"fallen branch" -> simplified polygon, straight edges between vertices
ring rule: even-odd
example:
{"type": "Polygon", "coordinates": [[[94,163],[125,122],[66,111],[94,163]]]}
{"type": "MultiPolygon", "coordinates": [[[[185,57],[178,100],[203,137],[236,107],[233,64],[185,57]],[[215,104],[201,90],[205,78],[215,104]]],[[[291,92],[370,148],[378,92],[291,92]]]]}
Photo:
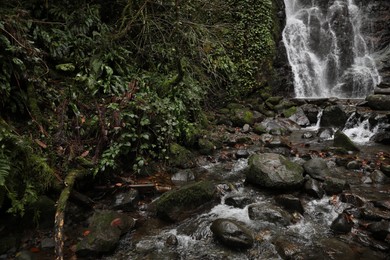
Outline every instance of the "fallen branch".
{"type": "Polygon", "coordinates": [[[76,179],[86,175],[86,171],[80,170],[72,170],[66,177],[64,182],[65,188],[63,189],[57,202],[57,207],[55,217],[55,250],[56,260],[63,260],[64,258],[63,250],[64,242],[64,225],[65,211],[68,199],[73,188],[76,179]]]}

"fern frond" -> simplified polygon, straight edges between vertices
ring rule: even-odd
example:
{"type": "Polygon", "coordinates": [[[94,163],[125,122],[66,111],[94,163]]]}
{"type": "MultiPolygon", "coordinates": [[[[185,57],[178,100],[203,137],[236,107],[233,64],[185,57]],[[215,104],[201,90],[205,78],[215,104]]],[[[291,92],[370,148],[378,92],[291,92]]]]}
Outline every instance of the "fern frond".
{"type": "Polygon", "coordinates": [[[5,182],[8,175],[10,174],[11,166],[9,159],[5,156],[1,154],[0,155],[0,187],[3,186],[5,186],[5,182]]]}

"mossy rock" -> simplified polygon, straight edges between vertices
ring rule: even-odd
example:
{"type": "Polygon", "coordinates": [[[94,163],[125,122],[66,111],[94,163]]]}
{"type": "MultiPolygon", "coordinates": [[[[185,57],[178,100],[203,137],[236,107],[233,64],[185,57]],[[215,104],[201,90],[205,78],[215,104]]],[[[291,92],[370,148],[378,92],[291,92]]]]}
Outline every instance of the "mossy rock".
{"type": "Polygon", "coordinates": [[[125,234],[132,229],[135,225],[134,219],[122,213],[111,211],[104,210],[95,212],[90,221],[88,229],[91,232],[86,236],[77,244],[76,253],[81,256],[102,255],[100,254],[111,252],[115,249],[119,241],[121,235],[125,234]]]}
{"type": "Polygon", "coordinates": [[[334,146],[344,148],[350,151],[360,151],[360,150],[353,142],[349,137],[342,132],[338,130],[335,134],[334,137],[334,146]]]}
{"type": "Polygon", "coordinates": [[[272,104],[274,106],[278,105],[283,99],[283,97],[279,96],[271,96],[273,97],[269,97],[266,101],[268,103],[272,104]]]}
{"type": "Polygon", "coordinates": [[[206,138],[200,138],[198,141],[199,148],[199,152],[204,155],[211,155],[214,151],[216,148],[215,144],[213,142],[206,138]]]}
{"type": "Polygon", "coordinates": [[[244,105],[237,103],[230,103],[225,107],[228,108],[230,110],[239,109],[243,109],[244,107],[244,105]]]}
{"type": "Polygon", "coordinates": [[[193,210],[212,201],[215,197],[217,191],[215,185],[210,181],[202,181],[195,183],[184,186],[182,188],[164,193],[155,203],[156,213],[158,217],[162,219],[167,221],[171,221],[175,222],[183,219],[190,215],[193,210]]]}
{"type": "Polygon", "coordinates": [[[260,135],[263,134],[268,133],[267,128],[263,125],[261,123],[258,123],[254,124],[253,128],[253,132],[260,135]]]}
{"type": "Polygon", "coordinates": [[[194,156],[192,152],[180,145],[176,143],[174,143],[170,145],[170,154],[171,156],[169,161],[171,166],[185,169],[186,168],[190,168],[195,167],[195,165],[194,156]]]}
{"type": "Polygon", "coordinates": [[[295,114],[296,112],[297,114],[297,107],[293,106],[294,107],[290,107],[290,108],[283,111],[283,113],[284,117],[288,118],[295,114]]]}
{"type": "Polygon", "coordinates": [[[273,117],[275,116],[275,112],[268,109],[267,108],[265,104],[266,103],[264,103],[260,105],[255,108],[261,113],[268,117],[273,117]]]}
{"type": "Polygon", "coordinates": [[[297,105],[293,102],[288,100],[283,100],[283,101],[276,105],[274,106],[275,110],[280,111],[288,109],[296,106],[297,105]]]}
{"type": "Polygon", "coordinates": [[[255,119],[253,113],[253,112],[248,109],[235,109],[233,110],[232,111],[232,115],[231,119],[234,126],[241,127],[246,124],[252,125],[254,123],[255,119]]]}

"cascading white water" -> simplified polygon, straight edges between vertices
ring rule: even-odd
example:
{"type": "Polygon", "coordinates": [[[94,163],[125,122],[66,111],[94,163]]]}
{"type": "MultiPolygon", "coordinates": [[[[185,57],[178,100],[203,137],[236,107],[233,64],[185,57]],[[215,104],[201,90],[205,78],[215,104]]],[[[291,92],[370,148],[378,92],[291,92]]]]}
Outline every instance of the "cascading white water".
{"type": "Polygon", "coordinates": [[[285,0],[287,20],[283,35],[283,39],[294,76],[295,93],[296,97],[305,98],[333,97],[348,98],[362,98],[373,91],[374,87],[380,83],[380,77],[374,61],[364,38],[360,31],[362,15],[358,6],[354,4],[354,0],[285,0]]]}

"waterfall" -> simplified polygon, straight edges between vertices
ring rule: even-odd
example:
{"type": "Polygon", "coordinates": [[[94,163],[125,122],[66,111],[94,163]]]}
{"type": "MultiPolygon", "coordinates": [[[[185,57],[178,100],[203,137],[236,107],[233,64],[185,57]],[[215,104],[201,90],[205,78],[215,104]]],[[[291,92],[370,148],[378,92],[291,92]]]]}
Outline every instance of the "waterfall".
{"type": "Polygon", "coordinates": [[[360,31],[362,16],[361,9],[351,0],[285,0],[287,21],[283,34],[283,39],[287,52],[288,57],[294,76],[295,96],[301,98],[337,97],[342,98],[363,98],[373,91],[374,87],[380,83],[380,77],[374,61],[370,55],[370,51],[364,38],[360,31]]]}

